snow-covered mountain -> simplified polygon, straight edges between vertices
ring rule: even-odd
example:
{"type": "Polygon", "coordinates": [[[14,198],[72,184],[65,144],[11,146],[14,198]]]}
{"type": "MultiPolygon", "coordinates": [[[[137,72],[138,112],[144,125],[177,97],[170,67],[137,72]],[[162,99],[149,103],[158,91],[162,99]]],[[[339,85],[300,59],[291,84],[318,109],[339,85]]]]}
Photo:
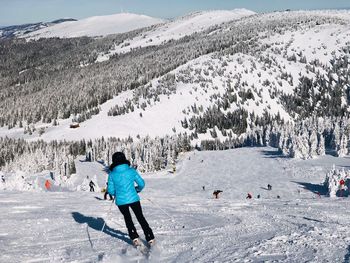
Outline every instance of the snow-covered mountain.
{"type": "Polygon", "coordinates": [[[100,55],[96,61],[101,62],[109,59],[110,56],[119,53],[126,53],[133,49],[143,47],[160,45],[172,40],[176,40],[193,34],[197,32],[201,32],[209,28],[219,24],[239,19],[248,16],[254,15],[255,12],[245,9],[235,9],[233,10],[227,10],[205,11],[197,12],[174,20],[155,27],[147,31],[143,32],[131,39],[128,39],[117,45],[107,53],[100,54],[100,55]]]}
{"type": "Polygon", "coordinates": [[[17,25],[2,27],[0,29],[0,39],[7,39],[17,37],[24,37],[28,34],[35,31],[48,27],[59,24],[64,22],[73,21],[77,21],[77,20],[69,18],[65,19],[60,19],[50,22],[42,22],[30,24],[17,25]]]}
{"type": "MultiPolygon", "coordinates": [[[[348,262],[350,258],[348,227],[350,223],[349,201],[341,197],[349,195],[350,175],[348,163],[350,151],[350,10],[279,12],[253,15],[246,10],[195,13],[167,23],[104,37],[44,38],[37,41],[2,40],[0,47],[0,219],[0,262],[276,262],[348,262]],[[104,168],[111,163],[111,154],[121,150],[146,180],[146,189],[140,194],[145,215],[156,236],[156,245],[146,257],[132,247],[121,215],[111,204],[102,200],[107,174],[104,168]],[[88,187],[90,180],[95,181],[97,193],[90,193],[88,187]],[[223,190],[219,199],[212,198],[215,190],[223,190]],[[47,191],[47,179],[52,185],[47,191]],[[248,192],[254,198],[246,200],[248,192]],[[105,231],[100,232],[105,222],[105,231]]],[[[73,32],[63,28],[60,33],[69,33],[73,32]]]]}
{"type": "Polygon", "coordinates": [[[117,14],[104,16],[96,16],[83,19],[76,21],[67,22],[63,23],[39,30],[25,36],[26,38],[31,39],[47,38],[52,37],[66,38],[87,36],[91,37],[100,36],[105,36],[111,34],[123,33],[137,29],[150,26],[164,22],[164,20],[143,15],[128,13],[121,13],[117,14]]]}
{"type": "MultiPolygon", "coordinates": [[[[129,40],[137,39],[140,30],[102,38],[45,39],[5,45],[4,71],[2,81],[3,88],[0,103],[0,136],[15,139],[26,139],[26,141],[6,139],[0,140],[0,144],[4,149],[3,165],[9,170],[23,167],[21,157],[27,150],[32,163],[43,162],[43,166],[52,169],[61,169],[69,150],[69,163],[80,154],[92,149],[104,160],[110,158],[111,148],[128,149],[135,165],[146,165],[146,171],[164,168],[177,156],[178,152],[196,146],[205,149],[224,149],[248,145],[267,145],[277,147],[287,156],[307,159],[330,152],[335,155],[344,156],[350,152],[348,141],[350,120],[349,54],[350,32],[349,11],[299,11],[250,15],[210,27],[192,34],[152,46],[141,47],[110,56],[108,60],[101,63],[95,63],[98,56],[129,40]],[[13,154],[10,149],[18,147],[26,150],[13,154]],[[75,142],[56,144],[50,141],[71,140],[75,142]],[[145,151],[152,156],[145,162],[145,151]]],[[[198,17],[197,13],[179,20],[198,17]]],[[[152,28],[159,31],[166,24],[152,28]]],[[[142,33],[149,32],[147,27],[142,33]]]]}
{"type": "MultiPolygon", "coordinates": [[[[216,52],[201,56],[186,63],[169,72],[164,76],[152,79],[146,84],[134,89],[122,92],[110,100],[100,106],[99,114],[81,123],[79,129],[70,129],[69,125],[74,117],[64,120],[59,120],[58,126],[38,125],[45,128],[45,133],[39,136],[47,141],[57,139],[77,140],[81,138],[92,139],[104,136],[125,138],[129,136],[162,136],[179,132],[188,132],[188,128],[182,123],[185,119],[190,122],[191,118],[200,116],[213,106],[228,104],[223,108],[224,113],[233,112],[241,110],[262,118],[266,112],[272,116],[278,116],[286,121],[294,121],[281,99],[281,95],[288,96],[294,94],[295,89],[299,84],[299,78],[303,76],[313,78],[320,72],[325,73],[324,66],[329,68],[331,59],[338,56],[342,56],[342,49],[350,40],[350,34],[348,22],[335,23],[311,24],[305,21],[305,26],[300,25],[296,30],[292,22],[290,26],[282,27],[281,31],[271,32],[265,29],[251,39],[252,46],[241,47],[243,52],[238,52],[222,54],[216,52]],[[316,60],[321,64],[314,65],[316,60]]],[[[294,12],[276,13],[250,17],[237,22],[217,26],[210,35],[225,35],[231,27],[241,27],[245,24],[256,25],[266,23],[275,23],[275,27],[285,19],[299,21],[310,15],[316,15],[322,18],[328,17],[343,18],[344,12],[294,12]]],[[[174,32],[181,33],[175,28],[193,25],[189,32],[195,28],[204,30],[202,21],[209,21],[208,17],[221,14],[226,14],[225,19],[232,18],[232,11],[225,12],[220,11],[194,14],[155,28],[155,32],[163,32],[162,36],[170,36],[174,32]],[[192,19],[200,21],[197,25],[192,19]]],[[[0,134],[13,137],[38,138],[38,134],[30,135],[23,135],[23,128],[15,128],[10,130],[1,129],[0,134]]],[[[199,140],[213,138],[208,128],[203,134],[199,134],[199,140]]],[[[214,126],[219,138],[224,138],[219,130],[214,126]]],[[[244,10],[236,13],[248,15],[248,11],[244,10]]]]}

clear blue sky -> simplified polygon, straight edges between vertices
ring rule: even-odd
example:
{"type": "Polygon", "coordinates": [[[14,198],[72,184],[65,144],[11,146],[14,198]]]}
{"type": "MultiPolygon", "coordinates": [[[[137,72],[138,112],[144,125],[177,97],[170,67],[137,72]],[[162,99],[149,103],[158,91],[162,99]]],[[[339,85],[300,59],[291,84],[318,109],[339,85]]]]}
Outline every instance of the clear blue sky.
{"type": "Polygon", "coordinates": [[[174,0],[170,1],[162,0],[0,0],[0,26],[19,24],[44,21],[51,21],[60,18],[75,18],[79,19],[96,15],[104,15],[118,13],[122,11],[141,14],[145,14],[150,16],[164,18],[171,18],[183,15],[193,11],[220,9],[246,8],[258,12],[262,12],[289,9],[323,9],[350,8],[350,0],[174,0]]]}

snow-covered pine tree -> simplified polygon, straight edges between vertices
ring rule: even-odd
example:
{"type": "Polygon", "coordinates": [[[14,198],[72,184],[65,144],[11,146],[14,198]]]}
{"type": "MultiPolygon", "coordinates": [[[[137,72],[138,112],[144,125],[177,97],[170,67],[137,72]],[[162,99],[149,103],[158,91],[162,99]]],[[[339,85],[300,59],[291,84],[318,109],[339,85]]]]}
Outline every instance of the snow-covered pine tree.
{"type": "Polygon", "coordinates": [[[332,170],[327,173],[325,178],[324,185],[328,190],[328,196],[333,197],[340,197],[349,196],[350,184],[350,171],[342,169],[342,170],[335,169],[335,166],[333,166],[332,170]],[[341,182],[343,180],[344,184],[342,186],[341,182]]]}
{"type": "Polygon", "coordinates": [[[325,140],[323,135],[319,133],[317,135],[318,139],[317,150],[317,155],[321,156],[324,155],[325,155],[325,140]]]}
{"type": "Polygon", "coordinates": [[[309,141],[309,154],[310,158],[312,158],[318,155],[317,151],[318,149],[318,140],[316,130],[312,130],[310,134],[309,141]]]}
{"type": "Polygon", "coordinates": [[[343,157],[347,155],[348,154],[348,150],[347,145],[348,147],[348,138],[345,134],[341,134],[343,135],[340,135],[340,139],[336,146],[336,152],[338,157],[343,157]]]}

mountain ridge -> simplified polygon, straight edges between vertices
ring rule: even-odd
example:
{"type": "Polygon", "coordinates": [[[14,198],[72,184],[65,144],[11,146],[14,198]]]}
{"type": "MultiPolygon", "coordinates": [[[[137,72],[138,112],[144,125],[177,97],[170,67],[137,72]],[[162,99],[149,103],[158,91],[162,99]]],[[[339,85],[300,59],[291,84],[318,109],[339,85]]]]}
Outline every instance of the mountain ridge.
{"type": "MultiPolygon", "coordinates": [[[[2,82],[4,86],[0,108],[0,123],[6,127],[0,128],[0,135],[4,137],[21,138],[29,141],[46,140],[46,147],[51,147],[49,142],[69,140],[76,148],[76,142],[82,140],[95,140],[98,144],[106,138],[111,141],[124,139],[123,143],[130,146],[129,141],[144,140],[151,144],[149,137],[157,137],[155,144],[171,136],[178,136],[186,141],[186,145],[198,146],[204,149],[224,149],[248,145],[267,145],[277,147],[287,156],[306,158],[324,154],[326,146],[338,156],[347,152],[346,147],[350,97],[348,85],[350,32],[347,12],[284,12],[254,15],[220,24],[188,36],[157,45],[138,48],[122,54],[113,55],[110,59],[102,63],[95,63],[98,52],[108,52],[112,47],[158,28],[158,26],[104,38],[44,39],[37,41],[7,43],[10,56],[5,56],[2,82]],[[76,129],[70,128],[71,122],[77,122],[76,129]],[[62,50],[58,55],[52,50],[62,50]]],[[[22,145],[24,141],[10,142],[5,140],[4,144],[18,143],[22,145]]]]}
{"type": "Polygon", "coordinates": [[[49,22],[44,22],[30,23],[15,25],[5,26],[1,26],[0,29],[0,39],[9,39],[23,36],[31,32],[36,31],[42,28],[48,27],[55,24],[63,23],[69,21],[77,21],[76,19],[70,18],[63,18],[61,19],[57,19],[53,21],[49,22]]]}
{"type": "Polygon", "coordinates": [[[103,16],[94,16],[71,22],[67,22],[52,26],[48,28],[41,29],[26,35],[26,39],[35,39],[53,37],[67,38],[89,36],[87,37],[107,36],[105,35],[123,33],[141,28],[151,26],[155,24],[163,23],[164,19],[155,18],[148,16],[129,13],[120,13],[116,14],[103,16]]]}

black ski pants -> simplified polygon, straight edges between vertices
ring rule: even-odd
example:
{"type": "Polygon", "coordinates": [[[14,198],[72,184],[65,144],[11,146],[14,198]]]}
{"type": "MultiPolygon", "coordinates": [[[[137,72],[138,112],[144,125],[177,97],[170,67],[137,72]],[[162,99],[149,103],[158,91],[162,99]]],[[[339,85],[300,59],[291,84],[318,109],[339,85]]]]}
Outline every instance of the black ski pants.
{"type": "Polygon", "coordinates": [[[147,241],[154,239],[153,231],[152,230],[143,215],[141,206],[140,201],[129,204],[123,205],[119,205],[118,207],[121,213],[123,214],[126,225],[130,239],[133,240],[139,237],[133,222],[132,219],[129,208],[131,208],[133,211],[135,215],[143,230],[145,237],[147,241]]]}

